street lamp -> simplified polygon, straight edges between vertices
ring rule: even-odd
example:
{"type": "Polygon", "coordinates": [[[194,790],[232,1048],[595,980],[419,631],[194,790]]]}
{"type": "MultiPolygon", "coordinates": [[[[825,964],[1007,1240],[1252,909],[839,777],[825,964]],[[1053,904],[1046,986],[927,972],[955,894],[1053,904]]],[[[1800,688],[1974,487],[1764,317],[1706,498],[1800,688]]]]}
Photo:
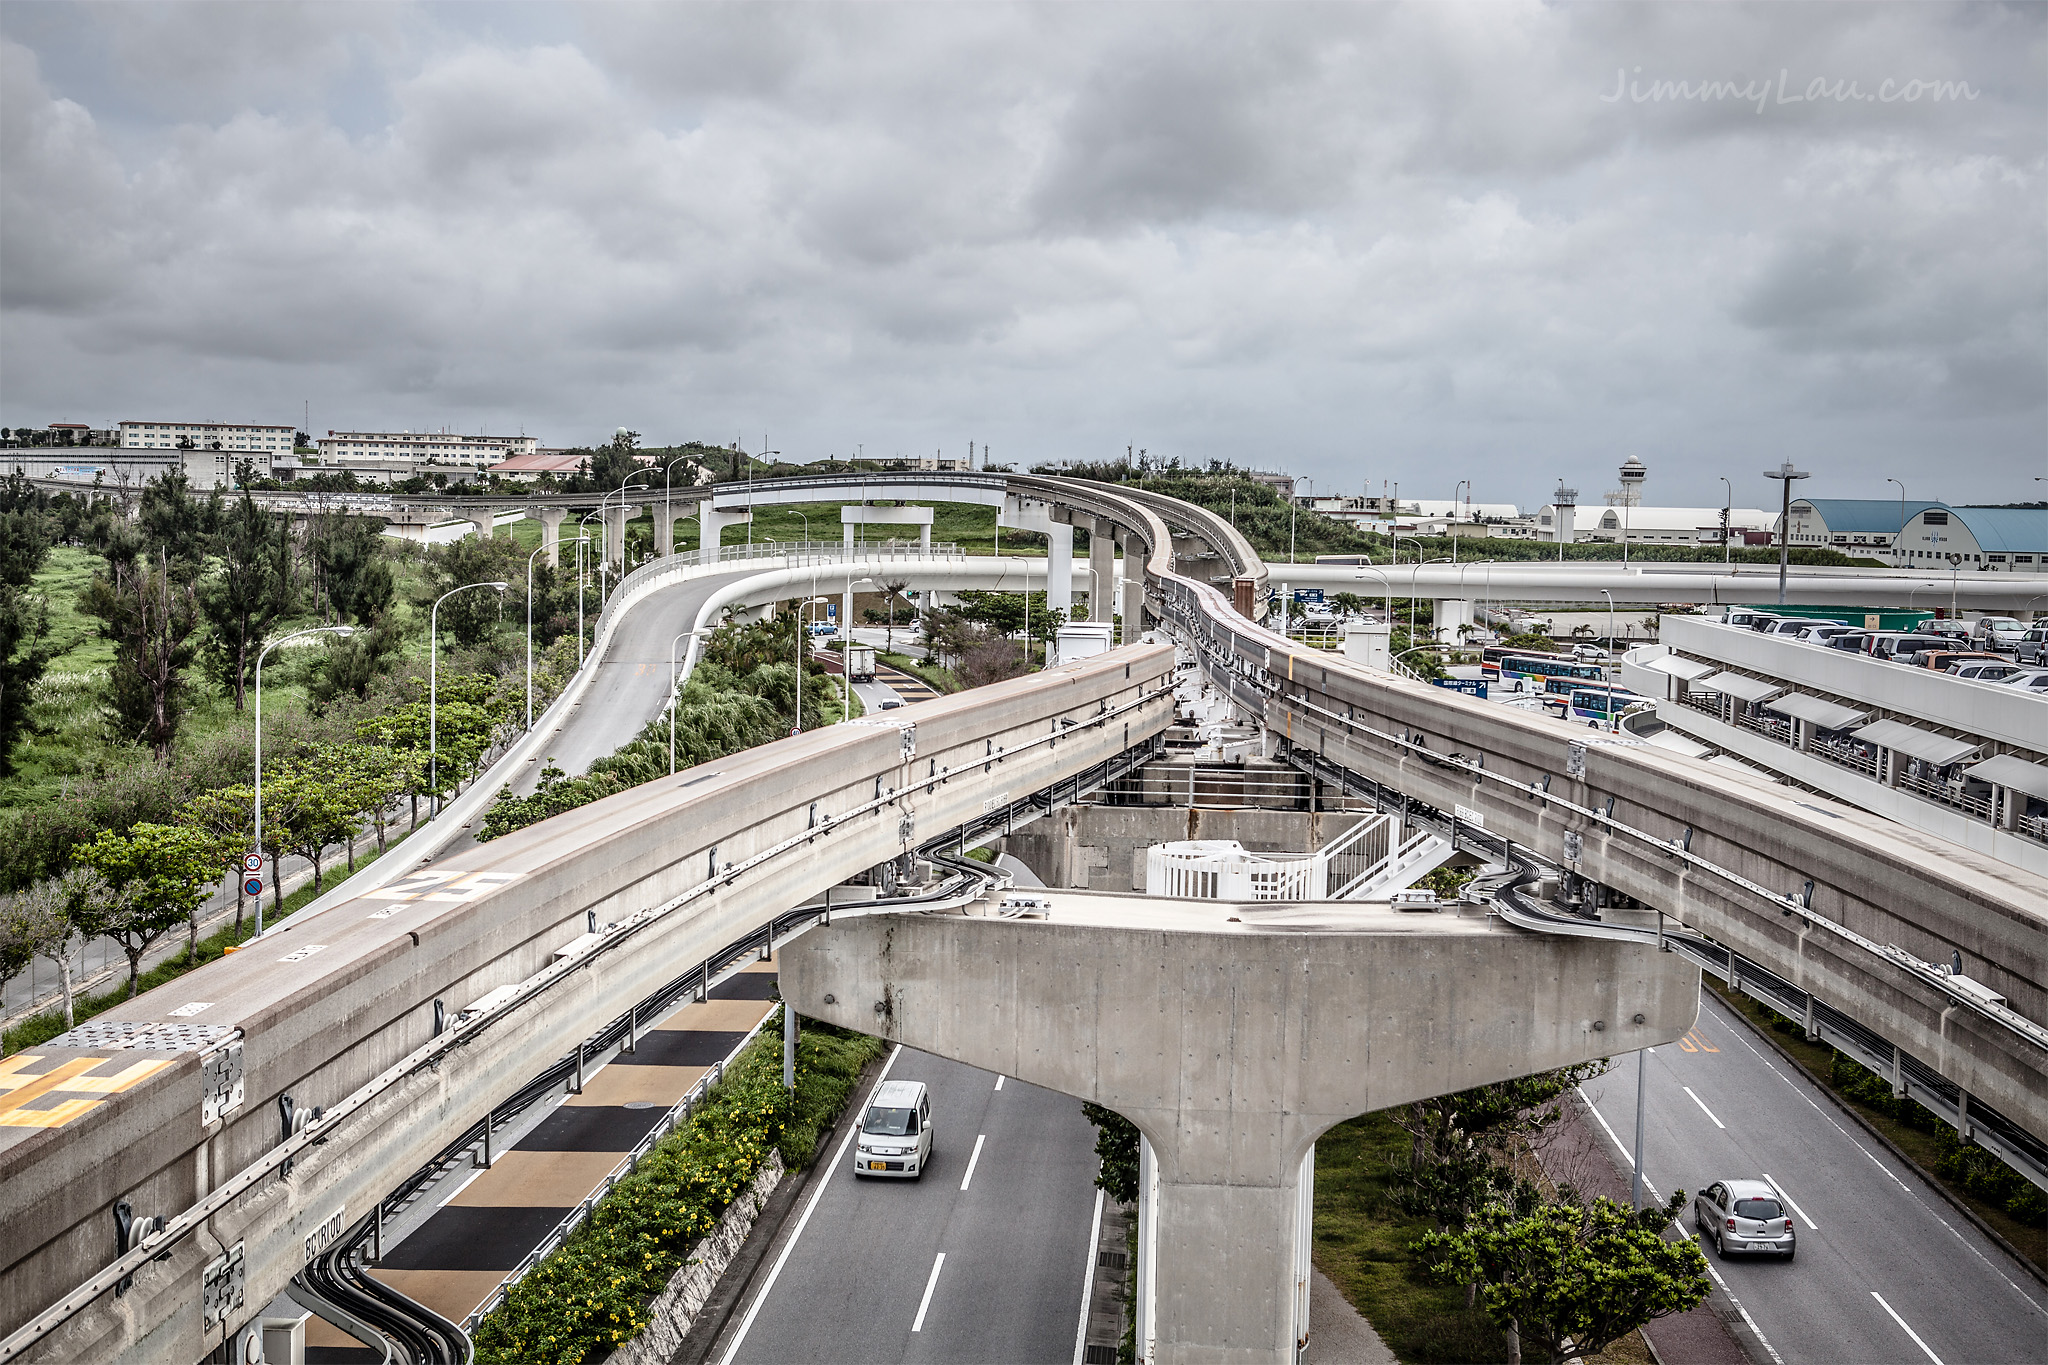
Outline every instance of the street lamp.
{"type": "Polygon", "coordinates": [[[1393,603],[1391,583],[1386,574],[1366,566],[1353,566],[1358,569],[1357,580],[1362,580],[1364,575],[1370,574],[1381,582],[1385,589],[1387,623],[1391,632],[1393,618],[1393,603]]]}
{"type": "MultiPolygon", "coordinates": [[[[748,547],[751,548],[753,541],[753,506],[752,497],[754,477],[754,457],[749,457],[747,478],[748,486],[748,547]]],[[[781,455],[780,450],[770,450],[766,448],[764,434],[764,447],[759,458],[764,461],[768,457],[781,455]]]]}
{"type": "Polygon", "coordinates": [[[1721,536],[1724,547],[1724,565],[1732,562],[1731,536],[1732,532],[1732,484],[1724,475],[1719,478],[1724,484],[1725,501],[1721,529],[1721,536]]]}
{"type": "Polygon", "coordinates": [[[690,456],[682,456],[670,461],[663,467],[664,483],[664,519],[669,527],[670,542],[669,551],[672,555],[675,551],[674,540],[674,519],[672,515],[672,490],[670,486],[670,475],[674,466],[694,458],[690,456]]]}
{"type": "Polygon", "coordinates": [[[670,719],[669,724],[669,756],[671,777],[676,773],[675,740],[675,730],[679,680],[679,670],[677,648],[683,640],[697,635],[713,633],[714,628],[685,630],[678,634],[672,642],[671,663],[671,694],[669,700],[670,719]]]}
{"type": "Polygon", "coordinates": [[[626,551],[626,528],[625,505],[623,495],[632,478],[645,474],[651,479],[652,468],[641,468],[628,472],[618,489],[605,494],[600,502],[599,511],[602,512],[605,504],[615,493],[621,500],[620,566],[623,573],[625,567],[626,551]]]}
{"type": "MultiPolygon", "coordinates": [[[[1610,733],[1615,732],[1618,728],[1613,707],[1612,662],[1603,665],[1603,673],[1605,677],[1607,708],[1610,733]]],[[[1607,599],[1608,612],[1610,620],[1609,650],[1613,649],[1616,641],[1614,615],[1615,605],[1610,591],[1602,588],[1599,593],[1607,599]]]]}
{"type": "MultiPolygon", "coordinates": [[[[805,678],[804,671],[805,647],[809,637],[804,617],[805,610],[826,603],[828,599],[818,596],[813,596],[797,604],[797,653],[796,733],[801,734],[801,712],[805,678]]],[[[842,655],[842,673],[846,674],[846,666],[842,655]]],[[[847,675],[847,686],[850,694],[850,675],[847,675]]],[[[850,700],[845,709],[850,711],[850,700]]]]}
{"type": "Polygon", "coordinates": [[[437,729],[437,666],[438,648],[437,619],[439,606],[449,597],[474,588],[491,588],[502,592],[510,585],[502,580],[463,585],[441,595],[435,602],[430,613],[430,795],[435,813],[439,813],[437,729]]]}
{"type": "Polygon", "coordinates": [[[1782,462],[1779,471],[1764,471],[1765,477],[1782,482],[1781,517],[1778,530],[1780,554],[1777,605],[1785,606],[1789,556],[1789,505],[1793,482],[1810,477],[1808,472],[1796,470],[1792,462],[1788,459],[1782,462]]]}
{"type": "Polygon", "coordinates": [[[1906,491],[1903,483],[1895,478],[1889,478],[1885,481],[1893,483],[1899,487],[1900,511],[1900,526],[1892,547],[1895,566],[1900,562],[1903,556],[1903,538],[1906,521],[1905,507],[1906,491]]]}
{"type": "Polygon", "coordinates": [[[533,723],[532,706],[533,676],[533,571],[535,557],[548,548],[544,543],[529,555],[527,568],[525,714],[525,728],[530,731],[533,723]]]}
{"type": "Polygon", "coordinates": [[[1449,527],[1452,546],[1451,562],[1456,565],[1457,561],[1458,488],[1462,487],[1469,493],[1471,482],[1468,478],[1454,484],[1454,493],[1449,520],[1449,527]]]}
{"type": "MultiPolygon", "coordinates": [[[[328,633],[347,638],[354,633],[355,627],[346,625],[305,629],[273,640],[260,651],[255,670],[255,738],[254,827],[254,851],[260,855],[263,851],[262,832],[263,809],[262,804],[262,669],[264,659],[271,650],[290,640],[316,634],[328,633]]],[[[264,931],[263,906],[260,890],[256,899],[255,937],[260,937],[264,931]]],[[[275,879],[281,871],[273,865],[272,875],[275,879]]]]}

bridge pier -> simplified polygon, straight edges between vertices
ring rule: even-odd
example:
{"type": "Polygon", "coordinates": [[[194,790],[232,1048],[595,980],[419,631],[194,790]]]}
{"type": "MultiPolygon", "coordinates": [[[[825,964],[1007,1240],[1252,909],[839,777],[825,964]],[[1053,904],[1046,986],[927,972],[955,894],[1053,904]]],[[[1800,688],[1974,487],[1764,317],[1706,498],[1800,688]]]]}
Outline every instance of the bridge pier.
{"type": "Polygon", "coordinates": [[[657,554],[665,558],[675,553],[675,528],[678,523],[694,514],[694,509],[701,504],[693,502],[684,504],[682,513],[676,514],[672,501],[665,499],[655,514],[657,554]]]}
{"type": "Polygon", "coordinates": [[[1433,603],[1433,637],[1437,642],[1456,645],[1463,641],[1458,628],[1474,626],[1475,619],[1472,601],[1464,599],[1436,599],[1433,603]]]}
{"type": "Polygon", "coordinates": [[[749,509],[729,510],[719,509],[708,504],[700,504],[700,525],[701,563],[719,563],[722,532],[727,526],[747,524],[751,519],[752,513],[749,509]]]}
{"type": "Polygon", "coordinates": [[[549,568],[560,568],[560,529],[568,514],[567,508],[542,507],[538,512],[542,528],[542,544],[549,568]]]}
{"type": "Polygon", "coordinates": [[[1527,934],[1485,917],[1403,915],[1390,909],[1146,901],[1053,891],[1045,922],[934,914],[868,915],[810,931],[783,946],[782,991],[798,1012],[1093,1101],[1125,1114],[1151,1147],[1141,1209],[1147,1277],[1139,1312],[1141,1358],[1167,1365],[1290,1365],[1306,1326],[1297,1317],[1303,1166],[1321,1132],[1362,1112],[1674,1040],[1697,1019],[1698,969],[1649,945],[1527,934]],[[1289,929],[1262,933],[1258,918],[1287,914],[1289,929]]]}
{"type": "Polygon", "coordinates": [[[1089,525],[1089,622],[1111,623],[1115,613],[1111,602],[1115,565],[1114,523],[1095,517],[1089,525]]]}
{"type": "Polygon", "coordinates": [[[488,506],[481,508],[465,508],[462,513],[471,521],[476,535],[481,539],[488,539],[493,535],[495,523],[494,510],[488,506]]]}
{"type": "Polygon", "coordinates": [[[1134,534],[1127,534],[1123,541],[1122,574],[1120,613],[1122,622],[1119,643],[1128,645],[1137,641],[1143,633],[1145,604],[1145,563],[1143,546],[1134,534]]]}
{"type": "Polygon", "coordinates": [[[852,546],[855,542],[855,527],[863,525],[879,525],[918,526],[921,552],[930,551],[933,509],[926,507],[904,506],[869,506],[865,504],[843,505],[840,510],[844,546],[852,546]]]}

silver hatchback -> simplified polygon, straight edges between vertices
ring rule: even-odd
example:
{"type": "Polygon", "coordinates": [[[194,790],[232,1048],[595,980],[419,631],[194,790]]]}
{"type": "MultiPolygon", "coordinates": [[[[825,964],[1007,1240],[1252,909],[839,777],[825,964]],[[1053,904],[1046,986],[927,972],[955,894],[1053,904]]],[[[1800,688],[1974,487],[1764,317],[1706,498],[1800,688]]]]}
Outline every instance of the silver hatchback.
{"type": "Polygon", "coordinates": [[[1728,1180],[1713,1183],[1694,1197],[1695,1225],[1703,1239],[1711,1237],[1720,1256],[1724,1259],[1734,1253],[1755,1253],[1777,1255],[1792,1261],[1797,1246],[1792,1219],[1772,1185],[1761,1180],[1728,1180]]]}

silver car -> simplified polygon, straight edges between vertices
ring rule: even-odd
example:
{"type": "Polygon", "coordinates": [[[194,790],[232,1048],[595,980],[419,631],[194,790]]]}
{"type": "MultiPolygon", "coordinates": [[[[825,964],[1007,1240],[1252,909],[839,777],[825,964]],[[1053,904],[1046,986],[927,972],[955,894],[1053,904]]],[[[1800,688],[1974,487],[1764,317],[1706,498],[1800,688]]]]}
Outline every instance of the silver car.
{"type": "Polygon", "coordinates": [[[1714,1182],[1695,1196],[1694,1207],[1695,1226],[1704,1241],[1710,1237],[1723,1260],[1735,1252],[1779,1255],[1790,1262],[1796,1251],[1796,1236],[1790,1215],[1772,1184],[1761,1180],[1727,1180],[1714,1182]]]}

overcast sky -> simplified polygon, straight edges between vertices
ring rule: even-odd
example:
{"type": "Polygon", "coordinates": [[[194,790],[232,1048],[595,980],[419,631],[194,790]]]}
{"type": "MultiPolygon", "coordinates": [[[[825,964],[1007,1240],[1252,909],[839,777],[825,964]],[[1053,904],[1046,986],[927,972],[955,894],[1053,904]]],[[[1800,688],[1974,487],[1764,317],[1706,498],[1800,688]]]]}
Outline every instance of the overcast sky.
{"type": "Polygon", "coordinates": [[[1018,464],[1151,453],[1294,470],[1328,489],[1445,498],[1467,477],[1481,500],[1541,504],[1560,475],[1596,504],[1627,455],[1649,465],[1646,502],[1702,505],[1775,501],[1761,470],[1794,457],[1813,496],[1895,496],[1998,501],[2040,497],[2048,467],[2048,110],[2043,6],[1851,5],[574,5],[41,4],[0,4],[0,424],[183,418],[297,423],[309,401],[313,427],[525,431],[552,445],[591,443],[626,425],[655,441],[767,442],[788,456],[992,451],[1018,464]]]}

